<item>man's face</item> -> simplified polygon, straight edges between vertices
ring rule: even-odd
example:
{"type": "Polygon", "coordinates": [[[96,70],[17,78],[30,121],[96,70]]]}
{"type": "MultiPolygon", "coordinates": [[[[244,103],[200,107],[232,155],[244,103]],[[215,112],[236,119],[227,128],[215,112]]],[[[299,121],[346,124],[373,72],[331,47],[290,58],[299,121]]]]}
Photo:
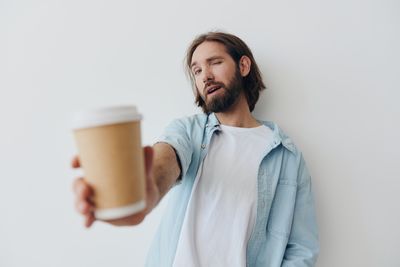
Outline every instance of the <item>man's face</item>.
{"type": "Polygon", "coordinates": [[[191,70],[194,76],[197,90],[204,102],[208,112],[221,112],[225,111],[235,103],[239,96],[242,90],[242,77],[235,63],[231,57],[226,51],[224,45],[217,42],[210,42],[206,41],[199,45],[194,52],[192,56],[191,70]]]}

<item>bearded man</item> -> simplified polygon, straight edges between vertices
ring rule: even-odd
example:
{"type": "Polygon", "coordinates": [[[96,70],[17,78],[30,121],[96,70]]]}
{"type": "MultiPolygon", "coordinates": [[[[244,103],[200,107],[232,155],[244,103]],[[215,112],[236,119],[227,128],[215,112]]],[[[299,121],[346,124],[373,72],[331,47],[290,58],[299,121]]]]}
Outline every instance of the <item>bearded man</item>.
{"type": "MultiPolygon", "coordinates": [[[[314,266],[319,250],[319,246],[311,179],[301,153],[286,134],[273,122],[256,120],[252,113],[260,93],[265,87],[258,67],[248,46],[237,36],[221,32],[210,32],[197,37],[188,48],[186,59],[187,69],[195,92],[197,105],[202,108],[203,113],[175,120],[170,124],[153,147],[144,147],[147,182],[146,210],[135,215],[107,222],[118,226],[140,224],[172,187],[170,202],[148,255],[147,266],[298,266],[314,266]]],[[[76,180],[74,185],[77,201],[77,210],[84,215],[88,228],[96,219],[93,212],[95,206],[89,201],[94,192],[87,183],[81,178],[76,180]]],[[[71,164],[79,168],[79,160],[76,156],[71,164]]]]}

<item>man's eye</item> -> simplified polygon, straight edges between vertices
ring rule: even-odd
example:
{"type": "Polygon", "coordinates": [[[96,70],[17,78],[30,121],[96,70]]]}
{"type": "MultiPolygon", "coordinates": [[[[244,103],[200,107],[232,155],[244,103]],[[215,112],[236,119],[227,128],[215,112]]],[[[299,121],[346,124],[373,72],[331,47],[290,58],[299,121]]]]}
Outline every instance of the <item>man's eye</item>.
{"type": "Polygon", "coordinates": [[[215,61],[211,64],[218,65],[216,64],[221,64],[223,62],[221,61],[215,61]]]}
{"type": "Polygon", "coordinates": [[[193,71],[194,75],[196,75],[200,74],[201,70],[197,69],[193,71]]]}

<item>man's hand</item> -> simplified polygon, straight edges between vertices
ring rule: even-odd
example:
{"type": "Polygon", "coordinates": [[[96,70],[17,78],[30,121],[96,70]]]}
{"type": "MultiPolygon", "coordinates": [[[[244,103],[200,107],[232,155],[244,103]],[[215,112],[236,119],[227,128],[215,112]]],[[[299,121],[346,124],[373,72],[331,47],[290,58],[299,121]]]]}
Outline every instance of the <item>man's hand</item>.
{"type": "MultiPolygon", "coordinates": [[[[160,198],[160,193],[155,183],[153,171],[153,160],[154,152],[152,147],[147,146],[143,148],[144,152],[146,185],[146,207],[143,211],[127,217],[119,219],[104,221],[117,226],[137,225],[142,222],[147,214],[156,206],[160,198]]],[[[94,215],[95,206],[92,199],[94,193],[90,185],[85,182],[84,178],[80,177],[73,182],[73,190],[75,194],[75,206],[77,211],[85,217],[85,226],[90,227],[96,219],[94,215]]],[[[71,164],[73,168],[80,168],[80,162],[78,156],[75,156],[72,160],[71,164]]]]}

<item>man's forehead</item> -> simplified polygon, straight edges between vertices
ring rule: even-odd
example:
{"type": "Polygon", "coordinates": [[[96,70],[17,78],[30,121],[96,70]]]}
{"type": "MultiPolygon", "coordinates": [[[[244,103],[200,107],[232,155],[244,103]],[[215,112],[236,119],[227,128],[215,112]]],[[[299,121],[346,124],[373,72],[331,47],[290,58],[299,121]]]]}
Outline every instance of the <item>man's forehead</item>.
{"type": "Polygon", "coordinates": [[[198,64],[198,62],[203,61],[208,61],[217,58],[223,58],[227,56],[228,56],[225,46],[221,43],[215,42],[206,41],[199,45],[194,51],[192,55],[191,66],[198,64]]]}

